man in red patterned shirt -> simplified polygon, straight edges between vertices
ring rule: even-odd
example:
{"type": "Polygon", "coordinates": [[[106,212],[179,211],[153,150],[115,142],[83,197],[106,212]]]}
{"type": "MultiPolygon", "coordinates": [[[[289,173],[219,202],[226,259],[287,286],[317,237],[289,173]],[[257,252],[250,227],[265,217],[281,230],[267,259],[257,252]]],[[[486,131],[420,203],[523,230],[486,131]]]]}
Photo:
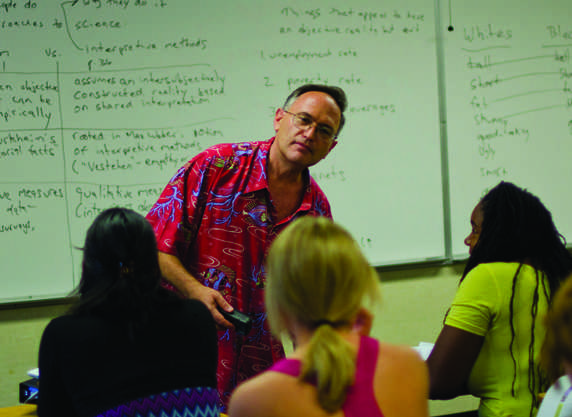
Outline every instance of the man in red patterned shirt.
{"type": "Polygon", "coordinates": [[[147,216],[156,233],[161,268],[166,284],[186,297],[199,299],[208,307],[219,327],[219,364],[217,374],[219,389],[225,411],[231,392],[238,383],[259,373],[285,355],[280,342],[271,337],[264,308],[265,258],[270,243],[283,228],[298,216],[309,215],[331,217],[330,206],[325,195],[310,175],[308,168],[327,156],[336,144],[337,137],[344,124],[343,112],[347,104],[345,93],[338,87],[308,84],[300,87],[290,94],[283,107],[276,111],[274,119],[275,137],[267,141],[224,144],[216,145],[200,153],[177,171],[147,216]],[[253,321],[253,327],[246,336],[237,335],[232,326],[216,308],[231,311],[235,308],[248,314],[253,321]]]}

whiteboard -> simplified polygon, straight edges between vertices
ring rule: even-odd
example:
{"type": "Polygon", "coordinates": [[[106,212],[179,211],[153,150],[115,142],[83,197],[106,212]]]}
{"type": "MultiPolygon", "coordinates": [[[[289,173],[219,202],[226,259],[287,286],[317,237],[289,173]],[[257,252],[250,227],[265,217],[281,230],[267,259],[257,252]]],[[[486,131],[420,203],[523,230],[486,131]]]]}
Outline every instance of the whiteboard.
{"type": "Polygon", "coordinates": [[[78,283],[83,240],[87,228],[97,213],[110,206],[127,206],[145,215],[175,171],[195,154],[216,143],[268,139],[273,136],[272,117],[289,92],[303,83],[323,83],[341,86],[348,94],[347,124],[334,151],[310,171],[329,198],[335,219],[351,230],[373,265],[387,265],[445,258],[434,3],[430,1],[399,2],[347,1],[292,1],[281,3],[258,0],[245,2],[225,0],[84,0],[62,1],[14,0],[0,4],[0,259],[4,271],[0,286],[0,302],[63,297],[78,283]]]}
{"type": "Polygon", "coordinates": [[[483,1],[454,0],[441,7],[441,28],[445,54],[444,59],[449,173],[450,189],[452,252],[454,258],[466,257],[468,252],[462,241],[470,230],[469,217],[474,206],[482,195],[501,180],[511,181],[537,195],[552,213],[556,226],[569,242],[572,238],[572,204],[568,184],[572,176],[572,65],[570,61],[572,46],[572,8],[569,1],[553,0],[542,2],[529,0],[483,1]]]}

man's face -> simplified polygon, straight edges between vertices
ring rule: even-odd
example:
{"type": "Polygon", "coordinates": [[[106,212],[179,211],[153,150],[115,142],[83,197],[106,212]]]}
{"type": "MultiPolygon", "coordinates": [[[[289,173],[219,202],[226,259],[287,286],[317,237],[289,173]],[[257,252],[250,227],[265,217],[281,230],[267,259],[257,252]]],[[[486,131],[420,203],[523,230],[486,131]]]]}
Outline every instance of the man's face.
{"type": "Polygon", "coordinates": [[[341,112],[333,98],[323,92],[308,92],[301,95],[287,110],[278,109],[275,116],[274,123],[276,134],[276,140],[279,150],[280,157],[291,164],[307,167],[314,165],[326,156],[337,143],[334,138],[325,139],[324,135],[319,133],[329,130],[337,133],[341,117],[341,112]],[[296,126],[295,115],[300,115],[306,120],[312,120],[311,125],[304,128],[296,126]]]}

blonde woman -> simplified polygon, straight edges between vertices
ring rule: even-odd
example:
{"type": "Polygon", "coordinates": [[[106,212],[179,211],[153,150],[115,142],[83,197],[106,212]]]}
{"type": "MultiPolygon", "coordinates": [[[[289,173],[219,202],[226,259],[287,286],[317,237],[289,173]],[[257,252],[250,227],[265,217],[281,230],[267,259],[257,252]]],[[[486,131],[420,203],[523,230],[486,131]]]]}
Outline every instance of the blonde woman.
{"type": "Polygon", "coordinates": [[[279,337],[284,331],[291,336],[295,345],[293,353],[265,372],[241,384],[232,395],[229,410],[229,417],[286,416],[347,416],[382,416],[389,417],[428,416],[428,370],[419,355],[410,348],[382,343],[368,336],[372,317],[363,307],[364,299],[375,300],[378,294],[378,278],[349,232],[327,218],[306,216],[296,220],[282,232],[271,246],[267,262],[268,273],[265,304],[273,333],[279,337]]]}
{"type": "Polygon", "coordinates": [[[554,297],[553,302],[544,320],[546,328],[546,335],[541,352],[540,363],[548,378],[552,384],[541,403],[537,417],[572,417],[572,284],[572,274],[566,280],[557,291],[554,297]]]}

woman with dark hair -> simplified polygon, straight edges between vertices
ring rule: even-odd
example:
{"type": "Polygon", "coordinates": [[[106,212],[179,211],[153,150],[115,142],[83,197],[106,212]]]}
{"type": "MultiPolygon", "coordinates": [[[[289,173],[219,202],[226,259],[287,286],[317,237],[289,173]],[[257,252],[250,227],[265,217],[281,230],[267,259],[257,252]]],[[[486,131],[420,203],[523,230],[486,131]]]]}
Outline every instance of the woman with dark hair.
{"type": "Polygon", "coordinates": [[[67,315],[52,320],[44,330],[39,351],[40,388],[38,411],[39,417],[148,416],[151,412],[161,416],[192,415],[201,409],[201,416],[218,416],[219,399],[216,388],[217,344],[215,324],[211,314],[201,302],[194,300],[184,300],[159,286],[160,273],[154,232],[145,218],[130,209],[112,208],[100,213],[87,231],[83,256],[81,280],[76,290],[77,300],[67,315]]]}
{"type": "Polygon", "coordinates": [[[538,394],[546,388],[546,381],[539,367],[539,354],[545,331],[542,321],[554,293],[566,276],[572,272],[572,256],[565,247],[564,240],[555,227],[550,213],[537,197],[509,182],[501,182],[483,197],[472,212],[471,219],[472,230],[465,240],[470,254],[456,296],[444,320],[444,326],[427,361],[431,378],[430,399],[446,399],[465,394],[471,394],[480,398],[479,416],[534,416],[538,406],[538,394]]]}

